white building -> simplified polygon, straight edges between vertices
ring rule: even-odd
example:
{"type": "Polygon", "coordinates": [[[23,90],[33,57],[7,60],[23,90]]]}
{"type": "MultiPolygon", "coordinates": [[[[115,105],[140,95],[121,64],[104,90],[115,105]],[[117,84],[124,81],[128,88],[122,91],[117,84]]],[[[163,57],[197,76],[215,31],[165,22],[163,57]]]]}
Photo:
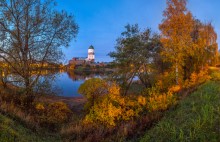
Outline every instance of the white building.
{"type": "Polygon", "coordinates": [[[87,58],[81,57],[74,57],[70,60],[69,61],[69,65],[73,64],[77,65],[81,65],[86,64],[94,63],[95,59],[95,55],[94,48],[92,45],[88,48],[88,57],[87,58]]]}
{"type": "Polygon", "coordinates": [[[94,47],[91,45],[88,49],[88,59],[87,57],[86,61],[93,62],[95,61],[95,56],[94,47]]]}

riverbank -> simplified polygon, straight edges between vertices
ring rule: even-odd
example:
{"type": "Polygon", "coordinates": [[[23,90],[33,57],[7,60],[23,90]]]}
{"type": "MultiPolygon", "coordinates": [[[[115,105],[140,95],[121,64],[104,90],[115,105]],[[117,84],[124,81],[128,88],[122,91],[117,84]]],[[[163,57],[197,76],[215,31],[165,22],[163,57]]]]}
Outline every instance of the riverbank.
{"type": "Polygon", "coordinates": [[[81,140],[94,140],[95,138],[98,140],[110,140],[115,138],[113,137],[118,137],[124,140],[143,141],[186,141],[187,138],[193,141],[200,139],[208,142],[209,139],[219,141],[220,119],[219,105],[220,95],[220,76],[219,69],[215,67],[215,71],[211,73],[212,79],[208,81],[202,85],[196,86],[193,92],[183,91],[177,105],[170,108],[164,111],[160,111],[146,115],[141,115],[140,118],[120,124],[116,127],[106,130],[105,126],[97,128],[92,125],[82,125],[82,118],[85,117],[82,110],[86,99],[82,97],[73,98],[56,96],[42,96],[37,99],[34,111],[30,113],[26,113],[22,112],[23,108],[17,107],[9,102],[3,105],[5,111],[0,113],[0,130],[2,130],[0,134],[0,141],[7,139],[12,142],[14,137],[18,141],[63,141],[80,140],[75,137],[85,137],[81,140]],[[66,122],[56,122],[56,127],[52,127],[51,122],[60,120],[63,116],[68,118],[66,122]],[[68,108],[71,108],[71,114],[69,118],[68,108]],[[53,132],[50,128],[56,128],[53,132]],[[128,134],[124,136],[120,134],[128,134]]]}
{"type": "Polygon", "coordinates": [[[48,103],[62,102],[68,105],[69,108],[75,112],[77,111],[78,112],[82,111],[84,105],[86,101],[86,98],[82,97],[72,97],[56,96],[53,95],[49,96],[42,96],[38,98],[37,102],[48,103]]]}
{"type": "MultiPolygon", "coordinates": [[[[165,112],[161,120],[156,121],[154,125],[142,135],[139,136],[140,139],[135,139],[134,141],[140,140],[141,142],[150,141],[188,141],[186,140],[195,141],[220,141],[220,116],[220,100],[220,81],[217,79],[212,80],[205,83],[197,88],[197,90],[186,96],[181,100],[177,106],[173,108],[166,111],[165,112]]],[[[4,114],[0,114],[0,131],[1,129],[0,137],[0,141],[13,141],[14,139],[17,141],[62,141],[62,138],[59,133],[49,133],[45,130],[43,134],[39,132],[35,132],[28,128],[24,125],[18,121],[16,121],[9,116],[4,114]]],[[[71,104],[74,103],[73,107],[80,105],[85,101],[83,98],[69,98],[54,96],[47,96],[49,97],[40,98],[46,101],[50,101],[51,103],[57,101],[67,102],[71,104]]]]}
{"type": "Polygon", "coordinates": [[[25,126],[25,125],[18,121],[9,117],[9,116],[4,114],[4,115],[0,113],[0,141],[3,142],[38,142],[36,141],[43,142],[49,142],[53,141],[54,142],[58,142],[62,141],[60,136],[57,134],[48,133],[47,131],[41,132],[32,131],[32,130],[26,127],[25,126]]]}
{"type": "Polygon", "coordinates": [[[140,140],[141,142],[152,141],[210,141],[220,141],[220,100],[220,78],[217,79],[215,78],[211,81],[209,81],[202,85],[198,87],[196,91],[190,94],[181,101],[180,102],[175,109],[170,110],[166,112],[163,118],[153,127],[149,130],[147,130],[144,136],[140,140]]]}

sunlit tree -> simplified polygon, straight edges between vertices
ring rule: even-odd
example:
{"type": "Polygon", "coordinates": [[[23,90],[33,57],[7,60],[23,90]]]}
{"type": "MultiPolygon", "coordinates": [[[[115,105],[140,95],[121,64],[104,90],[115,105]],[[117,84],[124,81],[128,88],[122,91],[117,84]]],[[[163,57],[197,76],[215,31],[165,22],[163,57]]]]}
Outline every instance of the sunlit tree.
{"type": "Polygon", "coordinates": [[[99,78],[94,78],[87,80],[80,86],[78,90],[79,94],[82,94],[87,99],[87,103],[85,107],[86,110],[88,110],[92,107],[93,107],[95,103],[99,98],[107,93],[107,89],[108,85],[107,82],[99,78]]]}
{"type": "Polygon", "coordinates": [[[194,46],[194,54],[189,56],[186,58],[185,59],[185,63],[183,67],[184,69],[185,74],[185,78],[187,78],[194,72],[198,73],[201,69],[204,69],[206,65],[214,65],[217,63],[218,59],[218,50],[217,39],[217,35],[211,23],[203,23],[197,19],[194,20],[194,25],[192,34],[191,34],[194,46]]]}
{"type": "Polygon", "coordinates": [[[182,67],[184,64],[184,59],[189,55],[193,55],[194,51],[193,48],[194,48],[191,36],[191,34],[193,30],[193,19],[192,14],[188,11],[186,7],[187,1],[185,0],[167,0],[167,7],[163,14],[164,18],[162,22],[159,26],[160,31],[162,36],[161,41],[163,43],[164,49],[162,52],[164,59],[172,63],[173,63],[173,69],[175,73],[176,79],[176,84],[179,84],[179,80],[182,80],[183,75],[183,71],[182,67]]]}
{"type": "Polygon", "coordinates": [[[0,3],[0,37],[1,41],[0,46],[0,58],[3,62],[7,63],[13,73],[17,76],[15,80],[11,80],[13,81],[20,82],[20,84],[24,89],[25,94],[31,98],[33,98],[33,87],[38,81],[40,75],[32,76],[32,66],[30,65],[37,63],[40,69],[47,63],[57,63],[62,56],[61,46],[68,46],[69,42],[74,38],[75,38],[78,31],[78,27],[74,21],[73,16],[64,11],[59,11],[55,10],[55,0],[2,0],[0,3]]]}

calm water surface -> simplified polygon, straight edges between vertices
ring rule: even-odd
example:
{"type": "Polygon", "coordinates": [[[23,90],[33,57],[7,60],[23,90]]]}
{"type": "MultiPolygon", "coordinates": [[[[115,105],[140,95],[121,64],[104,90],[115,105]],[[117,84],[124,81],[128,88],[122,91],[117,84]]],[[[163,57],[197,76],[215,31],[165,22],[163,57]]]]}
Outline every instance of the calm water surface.
{"type": "Polygon", "coordinates": [[[58,95],[66,97],[79,97],[83,96],[78,93],[78,88],[79,88],[81,84],[85,82],[85,80],[92,78],[98,77],[102,77],[104,75],[96,74],[91,74],[87,75],[85,74],[77,75],[73,73],[70,73],[65,72],[61,73],[54,74],[56,75],[56,79],[54,83],[54,85],[62,92],[58,95]]]}

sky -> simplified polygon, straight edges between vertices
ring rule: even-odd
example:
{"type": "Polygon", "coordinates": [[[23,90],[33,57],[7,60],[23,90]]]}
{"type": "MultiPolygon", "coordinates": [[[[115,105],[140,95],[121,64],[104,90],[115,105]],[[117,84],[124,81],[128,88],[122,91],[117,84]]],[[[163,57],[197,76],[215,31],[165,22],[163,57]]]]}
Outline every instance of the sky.
{"type": "MultiPolygon", "coordinates": [[[[108,62],[113,60],[106,54],[113,51],[116,44],[116,39],[120,37],[121,33],[125,30],[124,26],[128,24],[138,24],[141,29],[151,28],[153,32],[159,33],[158,26],[161,22],[163,18],[163,12],[166,7],[166,0],[57,0],[57,6],[59,9],[64,10],[74,15],[75,20],[79,27],[79,32],[76,39],[73,39],[68,48],[62,48],[65,55],[65,59],[64,64],[74,57],[87,57],[87,51],[89,46],[93,45],[95,49],[95,60],[98,62],[108,62]]],[[[218,36],[220,36],[220,0],[188,0],[187,8],[192,12],[193,16],[199,19],[203,22],[212,22],[214,27],[217,32],[218,36]]],[[[218,37],[218,43],[220,43],[220,39],[218,37]]]]}

